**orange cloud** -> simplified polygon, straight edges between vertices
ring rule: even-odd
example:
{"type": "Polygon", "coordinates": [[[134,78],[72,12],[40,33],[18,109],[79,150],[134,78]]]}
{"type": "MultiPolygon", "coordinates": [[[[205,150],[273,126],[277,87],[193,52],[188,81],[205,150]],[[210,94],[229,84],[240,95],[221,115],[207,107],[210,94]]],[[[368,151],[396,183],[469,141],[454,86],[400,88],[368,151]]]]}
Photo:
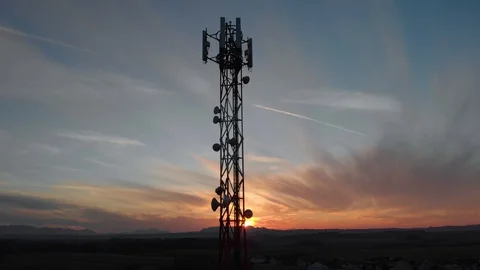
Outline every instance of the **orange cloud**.
{"type": "MultiPolygon", "coordinates": [[[[423,157],[416,154],[416,150],[405,148],[392,151],[380,147],[369,153],[357,154],[348,162],[341,163],[335,168],[328,168],[333,173],[326,173],[326,163],[297,168],[287,173],[259,175],[249,179],[249,191],[255,192],[278,208],[272,207],[272,213],[285,212],[298,213],[297,226],[305,227],[314,226],[343,227],[347,225],[352,227],[367,226],[419,226],[425,224],[444,224],[477,222],[474,217],[478,217],[480,212],[475,205],[480,205],[480,183],[475,179],[480,179],[480,170],[477,164],[473,163],[472,156],[467,152],[459,155],[437,152],[437,157],[423,157]]],[[[266,211],[266,215],[274,219],[273,215],[266,211]]]]}
{"type": "Polygon", "coordinates": [[[62,194],[62,197],[67,197],[74,201],[89,205],[102,205],[105,209],[120,210],[127,210],[133,212],[143,211],[152,213],[161,212],[170,215],[182,214],[186,212],[193,211],[200,206],[207,206],[209,202],[209,198],[198,192],[182,192],[154,187],[137,183],[119,180],[109,185],[91,185],[75,182],[63,185],[56,185],[51,188],[55,191],[50,193],[51,197],[55,194],[62,194]]]}
{"type": "Polygon", "coordinates": [[[282,163],[287,164],[291,163],[288,160],[276,157],[267,156],[252,154],[247,154],[245,157],[246,161],[249,162],[256,163],[254,162],[261,163],[270,163],[277,164],[282,163]]]}
{"type": "MultiPolygon", "coordinates": [[[[480,199],[480,146],[476,140],[468,137],[456,138],[455,130],[466,130],[471,130],[471,121],[463,121],[480,113],[477,108],[470,106],[460,107],[462,114],[456,112],[455,123],[450,130],[434,133],[422,137],[412,133],[409,127],[412,123],[399,122],[387,127],[389,130],[377,145],[367,150],[352,153],[347,157],[338,158],[326,153],[316,154],[316,159],[314,163],[288,167],[276,172],[268,172],[248,173],[245,181],[247,206],[254,211],[258,226],[281,228],[356,228],[379,227],[410,227],[478,223],[480,199]]],[[[204,161],[203,164],[214,164],[204,161]]],[[[472,132],[466,135],[476,134],[472,132]]]]}
{"type": "Polygon", "coordinates": [[[53,224],[57,226],[90,228],[98,232],[127,232],[137,229],[156,228],[173,231],[190,231],[205,227],[212,226],[215,224],[215,219],[206,217],[172,216],[157,214],[127,213],[123,211],[108,210],[100,207],[72,203],[62,200],[42,196],[28,195],[16,193],[0,193],[0,203],[3,207],[0,211],[0,218],[3,224],[25,224],[39,226],[47,226],[53,224]]]}

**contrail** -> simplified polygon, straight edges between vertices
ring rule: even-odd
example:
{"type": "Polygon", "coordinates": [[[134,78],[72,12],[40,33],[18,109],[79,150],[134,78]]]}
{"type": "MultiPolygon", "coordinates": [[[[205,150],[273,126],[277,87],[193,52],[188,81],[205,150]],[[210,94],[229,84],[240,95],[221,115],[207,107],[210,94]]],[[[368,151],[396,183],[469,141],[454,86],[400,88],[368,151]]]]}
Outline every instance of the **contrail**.
{"type": "Polygon", "coordinates": [[[80,47],[62,42],[60,41],[50,39],[38,36],[29,34],[13,29],[5,27],[0,25],[0,31],[3,32],[23,37],[37,40],[45,42],[52,44],[61,46],[69,48],[86,52],[94,54],[97,54],[94,51],[80,47]]]}
{"type": "Polygon", "coordinates": [[[348,132],[354,134],[366,137],[368,135],[352,130],[348,129],[335,125],[325,122],[315,119],[305,116],[289,112],[276,109],[256,104],[253,104],[255,107],[283,114],[303,119],[308,120],[324,125],[331,127],[348,132]]]}

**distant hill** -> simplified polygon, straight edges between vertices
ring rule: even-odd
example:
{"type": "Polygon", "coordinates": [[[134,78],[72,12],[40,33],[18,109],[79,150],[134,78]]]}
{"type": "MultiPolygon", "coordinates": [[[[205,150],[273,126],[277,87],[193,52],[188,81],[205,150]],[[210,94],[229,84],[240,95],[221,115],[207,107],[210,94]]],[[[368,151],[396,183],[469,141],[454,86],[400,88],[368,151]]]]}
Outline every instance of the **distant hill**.
{"type": "Polygon", "coordinates": [[[149,228],[151,229],[146,229],[136,230],[131,233],[136,234],[167,234],[170,232],[165,230],[160,230],[153,228],[149,228]]]}
{"type": "MultiPolygon", "coordinates": [[[[261,227],[247,227],[247,231],[252,231],[250,232],[257,231],[282,231],[284,230],[267,229],[269,228],[261,227]]],[[[209,227],[201,230],[198,232],[210,233],[214,232],[218,233],[219,227],[209,227]]],[[[289,231],[291,230],[286,230],[289,231]]]]}
{"type": "MultiPolygon", "coordinates": [[[[480,231],[480,225],[467,225],[463,226],[444,226],[438,227],[416,228],[392,228],[358,229],[300,229],[280,230],[270,229],[262,227],[257,228],[255,227],[247,227],[247,234],[256,235],[262,234],[275,235],[296,235],[301,234],[324,233],[376,233],[383,232],[406,231],[413,231],[436,232],[444,232],[467,231],[480,231]]],[[[218,233],[218,227],[208,227],[210,228],[205,228],[199,231],[199,233],[206,234],[211,234],[218,233]]]]}
{"type": "Polygon", "coordinates": [[[44,227],[40,228],[31,226],[19,225],[8,225],[6,226],[0,226],[0,235],[93,235],[97,234],[93,231],[87,229],[79,230],[60,228],[52,228],[44,227]]]}
{"type": "MultiPolygon", "coordinates": [[[[131,232],[108,234],[97,233],[88,229],[78,230],[62,228],[50,228],[46,227],[40,228],[31,226],[19,225],[10,225],[6,226],[0,226],[0,236],[38,236],[42,237],[57,236],[110,236],[115,235],[120,236],[131,237],[135,235],[143,238],[156,237],[160,236],[170,238],[180,238],[184,237],[191,238],[209,238],[218,236],[218,227],[210,227],[202,229],[199,231],[179,233],[171,233],[167,231],[153,228],[136,230],[131,232]]],[[[263,235],[267,236],[277,236],[300,235],[320,233],[338,233],[342,234],[357,233],[370,233],[393,232],[409,231],[432,232],[450,232],[473,231],[480,232],[480,225],[468,225],[466,226],[448,226],[420,228],[394,228],[372,229],[300,229],[280,230],[270,229],[263,227],[247,227],[247,234],[253,236],[259,236],[263,235]]]]}
{"type": "Polygon", "coordinates": [[[435,232],[448,231],[480,231],[480,224],[476,225],[472,225],[460,226],[450,226],[434,227],[430,227],[424,229],[427,231],[435,232]]]}
{"type": "MultiPolygon", "coordinates": [[[[313,229],[298,229],[282,230],[270,229],[263,227],[247,227],[247,234],[255,235],[259,234],[280,235],[284,235],[305,234],[309,234],[319,232],[331,232],[338,231],[340,230],[334,229],[323,230],[313,229]]],[[[209,227],[203,229],[199,231],[199,233],[208,234],[218,234],[219,227],[209,227]]]]}

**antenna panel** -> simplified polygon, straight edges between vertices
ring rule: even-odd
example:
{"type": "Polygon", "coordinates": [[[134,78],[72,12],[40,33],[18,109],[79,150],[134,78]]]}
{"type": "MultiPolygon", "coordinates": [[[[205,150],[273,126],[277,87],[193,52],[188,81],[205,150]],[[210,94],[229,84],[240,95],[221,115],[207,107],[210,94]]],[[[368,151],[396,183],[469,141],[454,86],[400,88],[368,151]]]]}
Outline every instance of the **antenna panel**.
{"type": "Polygon", "coordinates": [[[247,66],[250,70],[253,66],[253,53],[252,38],[249,38],[247,41],[247,66]]]}
{"type": "Polygon", "coordinates": [[[222,54],[225,48],[225,44],[226,28],[225,17],[221,17],[220,20],[220,37],[219,41],[220,53],[222,54]]]}
{"type": "Polygon", "coordinates": [[[236,47],[237,49],[241,49],[242,45],[242,37],[241,22],[241,18],[236,18],[236,47]]]}
{"type": "Polygon", "coordinates": [[[207,34],[206,30],[203,30],[202,33],[202,61],[203,59],[204,63],[207,63],[208,57],[208,52],[210,45],[210,44],[207,39],[207,34]]]}

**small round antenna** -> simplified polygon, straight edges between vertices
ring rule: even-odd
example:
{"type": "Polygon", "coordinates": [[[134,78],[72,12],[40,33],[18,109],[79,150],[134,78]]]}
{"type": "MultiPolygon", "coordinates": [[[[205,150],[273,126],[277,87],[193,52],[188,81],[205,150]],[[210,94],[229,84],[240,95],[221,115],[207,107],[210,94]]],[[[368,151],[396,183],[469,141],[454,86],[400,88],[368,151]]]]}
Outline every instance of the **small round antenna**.
{"type": "Polygon", "coordinates": [[[220,186],[215,189],[215,193],[218,195],[221,195],[223,193],[224,189],[220,186]]]}
{"type": "Polygon", "coordinates": [[[249,219],[253,217],[253,213],[252,210],[248,209],[246,210],[245,210],[244,214],[245,218],[249,219]]]}
{"type": "Polygon", "coordinates": [[[212,149],[216,152],[220,151],[221,149],[221,145],[219,143],[215,143],[212,147],[212,149]]]}

